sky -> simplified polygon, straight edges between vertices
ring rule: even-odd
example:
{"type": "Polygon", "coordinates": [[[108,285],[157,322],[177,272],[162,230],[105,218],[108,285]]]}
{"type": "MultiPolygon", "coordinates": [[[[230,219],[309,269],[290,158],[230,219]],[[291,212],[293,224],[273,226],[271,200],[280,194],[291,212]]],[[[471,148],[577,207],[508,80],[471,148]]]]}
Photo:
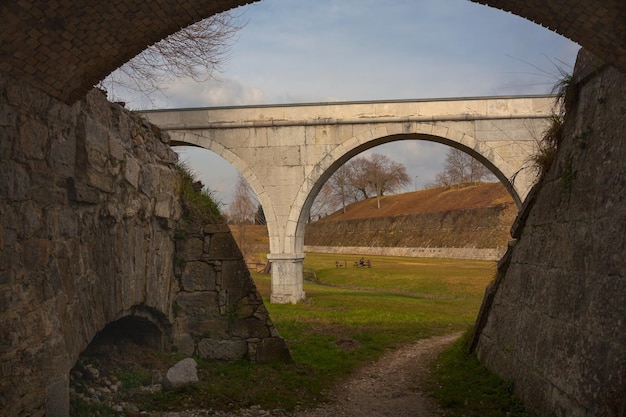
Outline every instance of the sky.
{"type": "MultiPolygon", "coordinates": [[[[551,31],[515,15],[464,0],[264,0],[235,10],[244,26],[237,34],[221,72],[212,79],[202,82],[186,79],[176,79],[166,85],[165,95],[154,96],[151,102],[136,97],[130,100],[132,108],[178,108],[241,105],[409,99],[547,94],[559,79],[561,70],[571,73],[579,46],[551,31]]],[[[441,171],[447,148],[442,145],[421,141],[404,141],[383,145],[367,151],[384,154],[405,165],[412,183],[408,190],[420,189],[433,182],[436,174],[441,171]]],[[[230,164],[209,151],[192,148],[178,148],[180,156],[224,205],[232,199],[238,173],[230,164]]]]}

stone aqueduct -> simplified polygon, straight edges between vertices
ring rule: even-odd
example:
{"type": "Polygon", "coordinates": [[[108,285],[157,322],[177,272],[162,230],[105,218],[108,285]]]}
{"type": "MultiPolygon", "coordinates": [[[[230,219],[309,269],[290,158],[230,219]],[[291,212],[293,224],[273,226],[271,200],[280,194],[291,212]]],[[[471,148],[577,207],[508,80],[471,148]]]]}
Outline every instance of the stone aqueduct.
{"type": "MultiPolygon", "coordinates": [[[[20,200],[27,212],[3,215],[0,239],[0,416],[61,415],[67,410],[67,373],[75,356],[98,330],[127,311],[114,304],[149,297],[155,306],[167,308],[172,299],[163,288],[150,289],[154,284],[147,275],[140,277],[143,284],[121,288],[118,295],[109,284],[86,280],[92,295],[106,289],[114,306],[104,306],[84,290],[66,285],[63,273],[71,269],[84,274],[91,267],[104,271],[115,266],[91,257],[92,265],[71,262],[73,257],[88,250],[77,241],[50,264],[42,261],[58,243],[41,238],[20,242],[20,234],[42,233],[29,218],[40,214],[30,201],[50,201],[61,206],[42,210],[52,221],[46,231],[64,237],[74,231],[77,210],[88,214],[97,208],[105,222],[123,215],[112,205],[94,206],[94,190],[71,181],[61,183],[29,169],[36,168],[60,176],[90,158],[100,158],[102,131],[98,123],[110,115],[117,129],[128,129],[127,118],[112,106],[95,105],[87,93],[94,84],[149,45],[197,20],[251,2],[242,0],[130,1],[84,2],[80,8],[71,0],[35,1],[7,0],[0,3],[0,67],[2,100],[0,150],[0,196],[20,200]],[[15,243],[26,245],[17,260],[5,255],[14,252],[15,243]],[[16,154],[28,156],[31,166],[13,162],[16,154]],[[23,262],[22,276],[12,276],[14,262],[23,262]],[[78,141],[80,149],[67,148],[70,139],[78,141]],[[19,305],[22,316],[13,311],[19,305]],[[35,141],[44,138],[45,146],[35,141]]],[[[487,297],[477,350],[480,359],[499,374],[516,382],[516,390],[536,414],[543,416],[626,416],[626,296],[624,231],[626,227],[625,119],[626,71],[626,3],[622,0],[491,0],[477,2],[525,17],[577,42],[601,61],[585,56],[575,81],[580,91],[579,102],[571,111],[564,147],[537,196],[535,206],[523,209],[528,215],[512,231],[518,242],[501,267],[492,298],[487,297]]],[[[132,148],[142,158],[151,157],[141,149],[148,127],[140,126],[129,131],[133,143],[127,144],[109,136],[114,171],[126,181],[115,186],[134,190],[159,221],[142,212],[142,232],[131,231],[135,240],[126,239],[127,228],[119,227],[116,235],[109,235],[109,224],[100,229],[85,229],[85,238],[118,240],[122,247],[132,246],[140,255],[142,242],[156,230],[168,236],[168,210],[173,211],[154,180],[138,184],[135,170],[115,171],[123,148],[132,148]],[[141,194],[149,193],[157,202],[151,205],[141,194]]],[[[195,244],[186,249],[192,259],[203,256],[202,244],[195,244]]],[[[98,168],[84,173],[91,182],[103,179],[98,168]]],[[[166,264],[142,262],[161,271],[171,268],[166,258],[160,258],[166,264]]],[[[154,161],[151,180],[164,173],[158,161],[154,161]]],[[[164,237],[159,240],[170,252],[174,244],[164,237]]],[[[113,186],[106,179],[99,186],[113,186]]],[[[116,195],[107,189],[106,199],[116,195]]],[[[0,198],[0,210],[8,206],[0,198]]],[[[160,146],[164,160],[168,151],[160,146]]]]}
{"type": "Polygon", "coordinates": [[[256,106],[150,111],[144,113],[152,123],[169,132],[173,144],[197,146],[210,150],[233,164],[251,185],[263,206],[270,239],[270,259],[272,263],[272,282],[271,301],[277,303],[295,303],[304,299],[302,267],[304,256],[304,233],[310,207],[318,192],[335,170],[355,155],[371,147],[392,141],[414,139],[440,142],[470,153],[491,169],[506,187],[520,208],[537,176],[529,161],[536,150],[536,146],[554,111],[555,99],[551,96],[526,96],[428,100],[410,100],[270,106],[256,106]]]}

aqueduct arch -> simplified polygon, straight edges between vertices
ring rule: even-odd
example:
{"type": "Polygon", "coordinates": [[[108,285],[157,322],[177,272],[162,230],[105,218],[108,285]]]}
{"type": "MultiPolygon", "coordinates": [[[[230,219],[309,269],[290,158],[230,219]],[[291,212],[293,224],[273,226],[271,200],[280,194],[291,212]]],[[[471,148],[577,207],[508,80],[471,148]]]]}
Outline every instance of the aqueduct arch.
{"type": "MultiPolygon", "coordinates": [[[[303,188],[299,190],[297,201],[304,201],[299,212],[295,210],[292,215],[297,218],[297,222],[289,222],[296,225],[295,231],[288,230],[296,237],[296,250],[304,251],[303,245],[306,225],[309,211],[318,194],[323,186],[334,173],[349,160],[359,154],[369,149],[388,143],[399,141],[413,140],[435,142],[463,151],[479,161],[492,172],[505,187],[519,208],[523,201],[510,179],[516,170],[505,161],[499,161],[498,165],[470,147],[462,143],[443,137],[416,133],[381,137],[362,145],[356,145],[350,151],[340,155],[329,154],[320,165],[326,168],[319,168],[323,173],[318,178],[315,184],[308,192],[303,188]]],[[[471,142],[473,139],[465,142],[471,142]]]]}
{"type": "MultiPolygon", "coordinates": [[[[17,0],[8,0],[0,3],[0,14],[3,23],[0,32],[2,43],[0,54],[0,70],[69,103],[76,101],[99,81],[145,48],[184,27],[206,17],[256,1],[246,0],[186,0],[175,2],[164,0],[142,1],[93,2],[80,8],[71,0],[22,2],[17,0]]],[[[624,72],[626,68],[626,4],[620,0],[470,0],[522,16],[548,28],[576,42],[603,60],[624,72]]]]}

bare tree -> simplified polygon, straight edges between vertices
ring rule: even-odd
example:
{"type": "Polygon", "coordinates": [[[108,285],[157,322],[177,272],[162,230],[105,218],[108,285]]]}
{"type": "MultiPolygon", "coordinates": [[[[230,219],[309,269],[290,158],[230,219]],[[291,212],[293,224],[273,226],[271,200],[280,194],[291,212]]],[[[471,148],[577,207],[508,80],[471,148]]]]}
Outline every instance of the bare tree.
{"type": "Polygon", "coordinates": [[[238,177],[238,181],[235,190],[235,195],[231,203],[229,204],[227,213],[230,224],[242,224],[253,223],[254,221],[257,210],[257,203],[252,191],[248,183],[241,174],[238,177]]]}
{"type": "Polygon", "coordinates": [[[238,225],[238,239],[239,247],[244,257],[249,253],[251,248],[247,238],[247,229],[249,224],[253,224],[257,215],[257,203],[253,192],[248,183],[243,176],[239,174],[234,196],[233,201],[229,204],[227,213],[229,224],[238,225]]]}
{"type": "Polygon", "coordinates": [[[355,193],[355,201],[359,201],[365,199],[369,199],[372,192],[370,181],[368,181],[367,174],[370,171],[369,166],[370,164],[367,158],[359,157],[349,161],[350,167],[350,179],[351,185],[355,193]]]}
{"type": "Polygon", "coordinates": [[[380,197],[390,193],[395,193],[400,191],[411,182],[404,165],[396,162],[381,154],[373,154],[369,157],[358,157],[352,159],[338,169],[331,177],[327,183],[329,189],[327,193],[320,192],[319,199],[325,199],[324,203],[319,201],[314,204],[335,208],[340,207],[345,214],[347,205],[359,201],[367,199],[373,196],[377,196],[377,205],[380,209],[380,197]]]}
{"type": "Polygon", "coordinates": [[[244,26],[237,15],[228,11],[213,16],[186,27],[149,47],[112,73],[100,84],[103,89],[108,90],[110,94],[115,95],[115,90],[124,89],[140,93],[149,98],[156,92],[162,92],[162,85],[167,81],[182,77],[188,77],[199,81],[206,80],[212,77],[215,71],[219,71],[222,64],[226,61],[236,33],[244,26]]]}
{"type": "Polygon", "coordinates": [[[356,198],[356,190],[353,184],[353,179],[354,175],[353,170],[353,165],[352,161],[350,161],[339,168],[328,181],[331,191],[331,204],[335,204],[335,207],[340,206],[344,213],[346,212],[346,206],[356,198]]]}
{"type": "Polygon", "coordinates": [[[387,193],[393,193],[402,190],[406,185],[410,183],[410,179],[407,173],[404,165],[391,160],[387,156],[380,154],[372,154],[370,158],[365,160],[367,161],[364,175],[370,187],[374,192],[377,198],[377,208],[380,208],[380,198],[387,193]]]}
{"type": "Polygon", "coordinates": [[[480,162],[467,153],[455,148],[450,148],[447,153],[444,168],[442,172],[438,173],[435,180],[435,184],[440,186],[464,183],[474,183],[479,182],[484,178],[490,176],[490,171],[480,162]]]}
{"type": "Polygon", "coordinates": [[[336,201],[330,181],[327,181],[322,188],[316,197],[311,207],[309,214],[309,220],[314,221],[319,220],[324,217],[330,213],[334,212],[336,207],[335,201],[336,201]]]}

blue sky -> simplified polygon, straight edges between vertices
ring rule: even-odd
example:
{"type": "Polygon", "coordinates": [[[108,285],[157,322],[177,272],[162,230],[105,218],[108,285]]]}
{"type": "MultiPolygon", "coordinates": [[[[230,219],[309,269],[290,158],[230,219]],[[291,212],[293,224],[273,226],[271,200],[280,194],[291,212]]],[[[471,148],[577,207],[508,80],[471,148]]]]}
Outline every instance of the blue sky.
{"type": "MultiPolygon", "coordinates": [[[[216,74],[218,79],[199,83],[181,78],[167,85],[167,96],[156,97],[153,104],[133,102],[133,107],[156,108],[199,107],[230,105],[457,97],[532,94],[548,93],[559,77],[557,65],[570,72],[579,48],[576,44],[544,28],[514,15],[464,0],[264,0],[237,10],[246,25],[239,33],[221,73],[216,74]]],[[[417,177],[418,189],[433,181],[445,157],[446,147],[423,142],[412,141],[385,145],[372,151],[386,154],[396,161],[404,163],[411,178],[417,177]]],[[[237,173],[229,164],[207,151],[187,149],[180,155],[225,204],[230,201],[237,173]]]]}

